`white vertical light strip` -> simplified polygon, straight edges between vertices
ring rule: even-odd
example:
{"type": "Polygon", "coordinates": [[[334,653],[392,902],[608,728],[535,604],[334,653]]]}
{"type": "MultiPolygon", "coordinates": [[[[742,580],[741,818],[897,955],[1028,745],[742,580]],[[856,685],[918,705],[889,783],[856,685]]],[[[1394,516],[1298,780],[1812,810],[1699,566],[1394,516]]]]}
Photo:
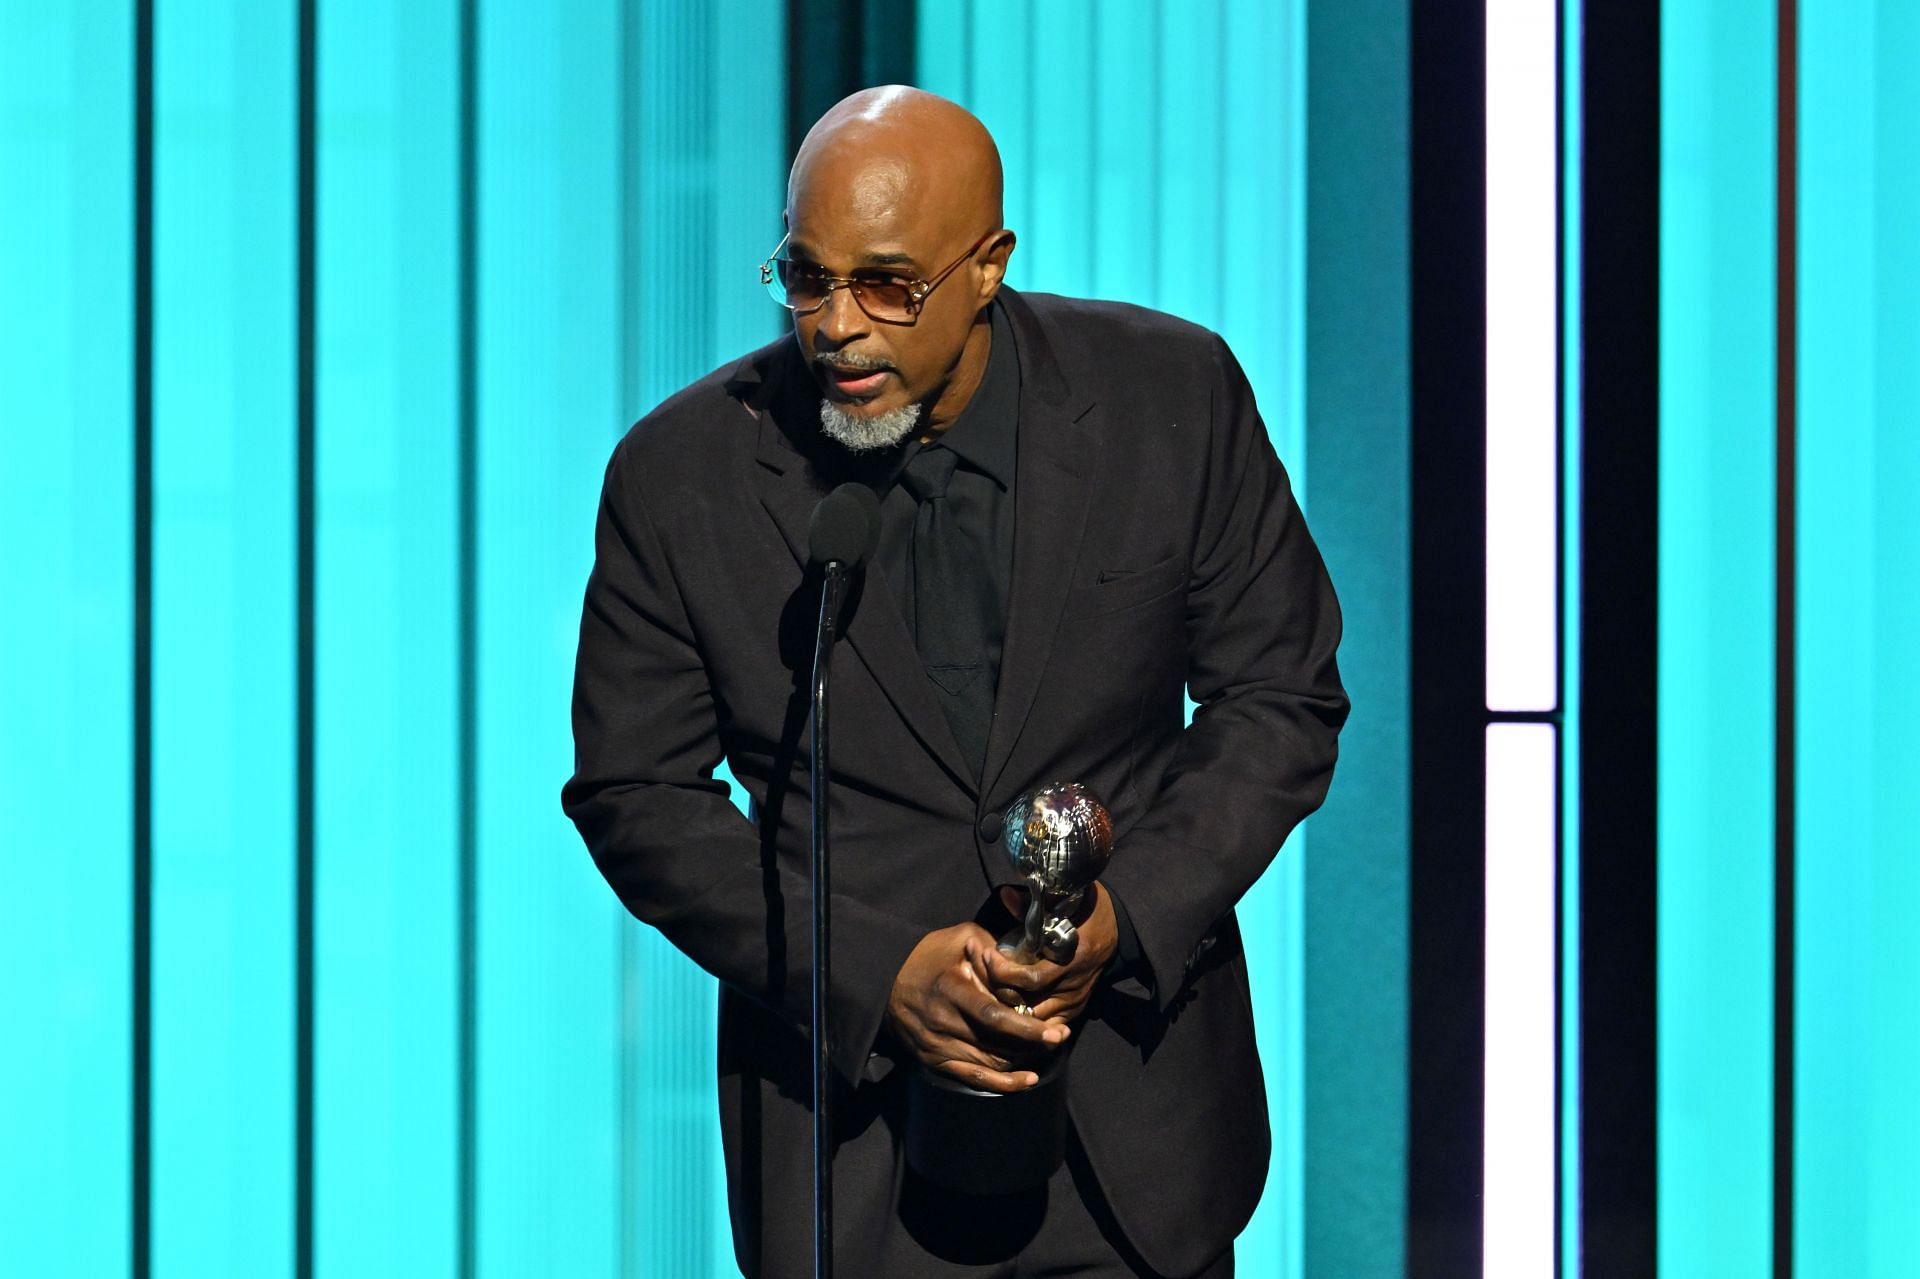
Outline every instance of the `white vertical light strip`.
{"type": "Polygon", "coordinates": [[[1486,693],[1489,710],[1540,711],[1555,709],[1557,684],[1557,250],[1557,6],[1540,0],[1486,0],[1486,45],[1486,693]]]}
{"type": "MultiPolygon", "coordinates": [[[[1558,5],[1534,0],[1486,0],[1486,280],[1486,703],[1490,713],[1558,710],[1559,399],[1558,372],[1558,5]]],[[[1486,843],[1483,1275],[1488,1279],[1530,1279],[1554,1273],[1557,1049],[1556,988],[1557,728],[1549,723],[1494,723],[1486,735],[1486,843]]]]}
{"type": "Polygon", "coordinates": [[[1485,1067],[1484,1071],[1483,1274],[1487,1279],[1537,1279],[1554,1273],[1556,1096],[1555,969],[1556,728],[1542,723],[1495,723],[1486,730],[1485,1067]]]}

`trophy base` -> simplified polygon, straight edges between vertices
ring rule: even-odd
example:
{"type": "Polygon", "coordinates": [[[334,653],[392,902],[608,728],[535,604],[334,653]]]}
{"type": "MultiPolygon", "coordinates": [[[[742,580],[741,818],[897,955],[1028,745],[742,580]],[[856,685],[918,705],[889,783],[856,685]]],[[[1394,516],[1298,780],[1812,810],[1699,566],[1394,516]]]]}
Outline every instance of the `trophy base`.
{"type": "Polygon", "coordinates": [[[971,1194],[995,1194],[1035,1188],[1045,1184],[1064,1159],[1067,1133],[1067,1083],[1070,1054],[1062,1049],[1039,1073],[1039,1083],[1019,1093],[1003,1094],[973,1088],[948,1076],[917,1066],[909,1079],[905,1155],[911,1168],[936,1185],[971,1194]]]}

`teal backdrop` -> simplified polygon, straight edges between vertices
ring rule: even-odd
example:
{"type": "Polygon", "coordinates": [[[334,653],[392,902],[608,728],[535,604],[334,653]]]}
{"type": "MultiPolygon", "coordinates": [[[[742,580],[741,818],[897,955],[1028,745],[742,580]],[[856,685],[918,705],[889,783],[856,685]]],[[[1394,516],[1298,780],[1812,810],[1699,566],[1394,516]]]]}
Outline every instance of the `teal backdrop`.
{"type": "Polygon", "coordinates": [[[1920,87],[1908,70],[1920,59],[1920,9],[1899,0],[1830,0],[1804,6],[1800,26],[1797,373],[1796,670],[1796,870],[1793,1203],[1795,1273],[1886,1279],[1912,1270],[1920,1239],[1920,1095],[1912,1086],[1920,1050],[1920,952],[1913,926],[1920,912],[1920,678],[1913,637],[1920,632],[1920,531],[1910,507],[1920,475],[1920,149],[1920,87]]]}
{"type": "MultiPolygon", "coordinates": [[[[670,392],[782,329],[752,270],[777,240],[794,105],[821,95],[832,25],[869,17],[893,44],[864,58],[976,109],[1004,151],[1015,286],[1137,301],[1216,327],[1235,346],[1334,575],[1348,622],[1341,664],[1356,704],[1333,794],[1243,906],[1276,1146],[1264,1201],[1240,1248],[1243,1275],[1391,1277],[1407,1271],[1409,141],[1406,0],[923,0],[909,7],[836,0],[0,0],[0,1191],[0,1275],[730,1275],[715,1113],[712,981],[620,910],[560,813],[573,647],[602,467],[624,428],[670,392]]],[[[1662,24],[1659,516],[1658,927],[1658,1257],[1666,1275],[1761,1279],[1777,1261],[1776,1127],[1790,1126],[1792,1263],[1799,1276],[1894,1277],[1920,1252],[1919,952],[1920,682],[1911,659],[1920,540],[1904,511],[1920,481],[1920,289],[1919,10],[1895,0],[1801,0],[1793,67],[1777,64],[1774,0],[1665,0],[1662,24]],[[1791,1117],[1778,1114],[1775,844],[1793,840],[1791,1117]],[[1782,525],[1775,437],[1784,383],[1797,419],[1788,525],[1782,525]],[[1791,679],[1781,682],[1777,539],[1792,547],[1791,679]],[[1790,343],[1776,323],[1782,225],[1798,267],[1790,343]],[[1798,182],[1784,223],[1775,144],[1789,102],[1798,182]],[[1773,747],[1783,696],[1794,711],[1788,768],[1773,747]]],[[[1578,1040],[1563,1043],[1562,1273],[1579,1269],[1577,1124],[1578,1040]]],[[[1566,0],[1563,148],[1578,155],[1579,0],[1566,0]]],[[[1579,332],[1565,333],[1566,456],[1578,456],[1579,332]]],[[[1562,245],[1577,244],[1578,182],[1566,178],[1562,245]]],[[[1565,902],[1562,955],[1578,954],[1579,903],[1565,902]]],[[[1566,518],[1599,501],[1565,475],[1566,518]]],[[[1563,719],[1573,777],[1579,706],[1563,719]]],[[[1566,687],[1579,660],[1570,601],[1566,687]]]]}
{"type": "MultiPolygon", "coordinates": [[[[559,812],[574,637],[601,468],[624,427],[675,388],[781,331],[752,271],[778,237],[790,127],[792,18],[831,17],[777,0],[496,0],[68,3],[0,9],[0,585],[4,592],[4,1022],[30,1051],[0,1056],[11,1133],[0,1168],[0,1267],[13,1274],[726,1274],[732,1270],[713,1108],[712,981],[620,911],[559,812]]],[[[1014,285],[1143,302],[1220,329],[1235,346],[1348,601],[1347,671],[1360,705],[1323,836],[1296,837],[1245,905],[1277,1145],[1267,1197],[1241,1252],[1250,1274],[1398,1273],[1404,1133],[1404,503],[1391,499],[1406,421],[1404,309],[1404,18],[1393,5],[990,3],[927,0],[886,62],[979,111],[1006,155],[1014,285]]]]}
{"type": "Polygon", "coordinates": [[[1920,790],[1911,783],[1920,753],[1920,682],[1912,658],[1920,542],[1906,513],[1920,470],[1911,424],[1920,418],[1920,146],[1910,125],[1920,108],[1907,68],[1920,53],[1920,12],[1891,0],[1803,0],[1796,6],[1735,0],[1668,0],[1663,9],[1660,544],[1659,1204],[1661,1272],[1689,1276],[1890,1276],[1911,1272],[1920,1240],[1920,1109],[1908,1084],[1920,1051],[1920,955],[1910,924],[1920,913],[1920,790]],[[1790,902],[1780,899],[1773,860],[1778,839],[1793,850],[1790,902]],[[1776,23],[1788,13],[1793,64],[1781,66],[1776,23]],[[1783,409],[1792,425],[1783,477],[1775,430],[1783,409]],[[1782,1027],[1775,983],[1791,984],[1792,1021],[1782,1027]],[[1777,829],[1776,790],[1789,800],[1791,830],[1777,829]],[[1791,1168],[1776,1166],[1776,1127],[1792,1154],[1791,1168]],[[1791,137],[1785,186],[1776,135],[1791,137]],[[1776,626],[1783,587],[1793,607],[1776,626]]]}
{"type": "Polygon", "coordinates": [[[1765,108],[1777,91],[1772,0],[1732,4],[1671,0],[1662,9],[1659,670],[1658,1072],[1660,1263],[1665,1274],[1761,1277],[1771,1272],[1772,1207],[1775,488],[1775,113],[1765,108]]]}

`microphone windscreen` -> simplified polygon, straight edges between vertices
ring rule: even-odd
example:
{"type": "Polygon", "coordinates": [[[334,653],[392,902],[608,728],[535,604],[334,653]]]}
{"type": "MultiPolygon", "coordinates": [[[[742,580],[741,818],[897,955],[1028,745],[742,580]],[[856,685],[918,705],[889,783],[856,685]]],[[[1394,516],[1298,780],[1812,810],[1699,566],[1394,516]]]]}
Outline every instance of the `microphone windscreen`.
{"type": "Polygon", "coordinates": [[[839,486],[820,502],[811,516],[809,528],[809,558],[815,566],[838,560],[849,568],[857,567],[877,546],[879,534],[879,502],[873,491],[864,484],[849,482],[839,486]]]}

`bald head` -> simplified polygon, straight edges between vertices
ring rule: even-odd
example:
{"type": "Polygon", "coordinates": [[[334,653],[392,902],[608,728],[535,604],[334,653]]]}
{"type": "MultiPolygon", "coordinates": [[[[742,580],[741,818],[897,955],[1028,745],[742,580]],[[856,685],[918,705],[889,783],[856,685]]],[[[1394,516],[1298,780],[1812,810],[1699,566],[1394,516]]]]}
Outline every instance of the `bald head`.
{"type": "Polygon", "coordinates": [[[911,87],[889,86],[859,92],[838,103],[810,129],[791,168],[787,204],[786,270],[812,273],[825,302],[794,315],[796,335],[824,395],[823,420],[832,436],[854,447],[880,447],[918,423],[936,430],[953,420],[977,388],[992,342],[987,310],[1000,287],[1016,237],[1001,225],[1002,175],[998,151],[983,124],[956,103],[911,87]],[[908,314],[861,300],[867,287],[912,293],[908,314]]]}
{"type": "Polygon", "coordinates": [[[803,203],[822,201],[865,221],[926,211],[939,213],[935,221],[940,231],[957,227],[998,228],[1002,220],[1002,168],[996,144],[980,121],[956,102],[909,86],[891,85],[862,90],[840,101],[815,123],[801,144],[790,174],[787,205],[791,217],[803,203]]]}

